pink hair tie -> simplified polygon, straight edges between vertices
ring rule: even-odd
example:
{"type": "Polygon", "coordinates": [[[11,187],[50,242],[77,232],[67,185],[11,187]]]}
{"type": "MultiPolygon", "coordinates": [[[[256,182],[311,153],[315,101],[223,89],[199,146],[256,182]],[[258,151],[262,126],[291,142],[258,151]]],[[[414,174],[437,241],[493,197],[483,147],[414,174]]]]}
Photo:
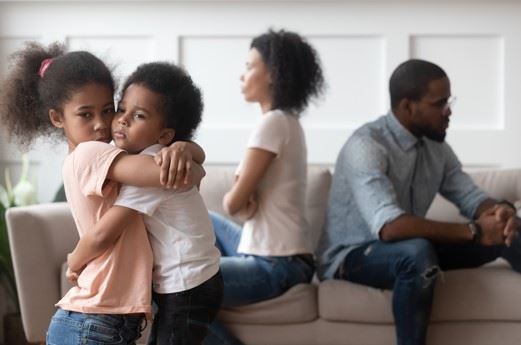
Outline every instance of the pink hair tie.
{"type": "Polygon", "coordinates": [[[53,60],[52,58],[46,58],[48,59],[44,59],[42,62],[38,73],[41,78],[43,78],[45,74],[46,71],[51,64],[53,60]]]}

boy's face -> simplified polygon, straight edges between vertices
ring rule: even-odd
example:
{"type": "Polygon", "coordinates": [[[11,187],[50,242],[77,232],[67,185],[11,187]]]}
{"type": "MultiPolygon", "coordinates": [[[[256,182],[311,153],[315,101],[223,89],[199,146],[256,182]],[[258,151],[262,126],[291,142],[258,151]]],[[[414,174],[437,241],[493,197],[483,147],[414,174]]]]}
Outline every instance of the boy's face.
{"type": "Polygon", "coordinates": [[[113,93],[110,87],[95,83],[89,83],[74,91],[69,100],[63,105],[61,110],[53,109],[49,110],[49,117],[54,126],[63,129],[68,141],[70,151],[74,150],[77,145],[83,142],[90,141],[95,141],[110,142],[111,138],[111,124],[114,114],[114,108],[113,93]]]}
{"type": "Polygon", "coordinates": [[[115,145],[133,154],[138,153],[151,145],[159,143],[165,145],[169,143],[173,138],[173,130],[165,128],[164,123],[164,116],[160,108],[160,96],[156,93],[139,84],[131,84],[125,91],[122,99],[119,104],[118,109],[112,123],[112,134],[115,145]]]}

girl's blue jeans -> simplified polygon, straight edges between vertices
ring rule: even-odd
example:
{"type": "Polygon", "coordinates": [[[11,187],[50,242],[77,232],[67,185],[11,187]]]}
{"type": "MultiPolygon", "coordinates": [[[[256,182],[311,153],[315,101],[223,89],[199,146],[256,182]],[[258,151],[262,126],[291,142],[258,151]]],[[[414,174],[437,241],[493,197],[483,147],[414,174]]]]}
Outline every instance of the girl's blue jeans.
{"type": "Polygon", "coordinates": [[[47,345],[96,345],[109,344],[118,345],[135,344],[135,341],[141,336],[143,316],[137,315],[113,314],[88,314],[58,309],[52,319],[47,334],[47,345]]]}

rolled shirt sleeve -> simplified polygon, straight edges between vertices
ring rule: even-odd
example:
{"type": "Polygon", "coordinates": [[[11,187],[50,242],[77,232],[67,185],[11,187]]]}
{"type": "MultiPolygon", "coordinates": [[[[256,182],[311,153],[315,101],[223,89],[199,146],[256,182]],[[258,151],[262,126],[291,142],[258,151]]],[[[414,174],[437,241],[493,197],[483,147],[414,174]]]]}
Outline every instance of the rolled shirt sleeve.
{"type": "Polygon", "coordinates": [[[472,219],[475,215],[480,204],[488,198],[487,194],[476,186],[476,185],[469,175],[463,172],[461,163],[449,145],[445,145],[446,155],[446,161],[444,178],[440,190],[440,194],[455,204],[459,209],[461,214],[468,219],[472,219]]]}
{"type": "Polygon", "coordinates": [[[274,153],[278,156],[281,152],[289,137],[289,131],[286,117],[291,115],[285,115],[279,111],[273,111],[263,117],[259,126],[254,131],[250,137],[247,147],[250,148],[259,148],[274,153]]]}
{"type": "Polygon", "coordinates": [[[75,178],[79,183],[82,193],[87,196],[104,196],[103,189],[110,168],[116,157],[120,154],[126,152],[114,146],[106,143],[94,141],[80,143],[75,149],[75,153],[73,163],[73,171],[75,178]]]}

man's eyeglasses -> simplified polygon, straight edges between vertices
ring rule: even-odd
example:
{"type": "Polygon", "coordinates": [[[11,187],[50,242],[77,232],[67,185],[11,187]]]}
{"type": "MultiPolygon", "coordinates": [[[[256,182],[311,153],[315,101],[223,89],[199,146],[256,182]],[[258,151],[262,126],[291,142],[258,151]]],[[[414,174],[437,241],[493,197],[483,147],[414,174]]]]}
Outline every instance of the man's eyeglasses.
{"type": "Polygon", "coordinates": [[[452,109],[455,104],[457,99],[456,96],[452,96],[445,100],[443,99],[436,102],[426,102],[428,101],[420,100],[419,102],[425,103],[434,107],[441,108],[441,109],[444,113],[448,111],[450,109],[452,109]]]}

